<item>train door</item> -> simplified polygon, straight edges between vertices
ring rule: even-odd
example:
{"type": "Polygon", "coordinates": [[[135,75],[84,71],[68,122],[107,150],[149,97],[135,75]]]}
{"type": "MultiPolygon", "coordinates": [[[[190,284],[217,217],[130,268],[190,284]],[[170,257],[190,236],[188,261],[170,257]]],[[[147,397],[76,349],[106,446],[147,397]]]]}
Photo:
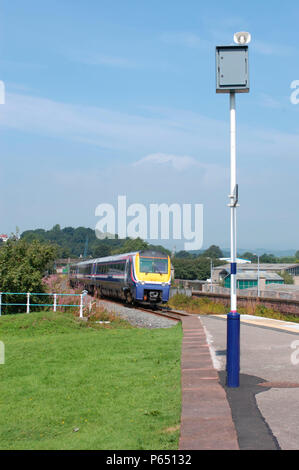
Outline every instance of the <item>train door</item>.
{"type": "Polygon", "coordinates": [[[131,262],[130,258],[129,260],[128,258],[126,262],[125,272],[125,276],[124,281],[126,286],[128,286],[130,278],[131,262]]]}

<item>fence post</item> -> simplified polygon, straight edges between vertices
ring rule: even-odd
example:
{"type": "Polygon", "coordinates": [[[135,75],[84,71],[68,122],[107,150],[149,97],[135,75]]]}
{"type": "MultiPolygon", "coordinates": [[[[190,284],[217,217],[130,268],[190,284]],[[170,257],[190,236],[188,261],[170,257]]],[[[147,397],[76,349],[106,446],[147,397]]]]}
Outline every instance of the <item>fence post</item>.
{"type": "Polygon", "coordinates": [[[80,294],[80,318],[83,318],[83,294],[80,294]]]}
{"type": "Polygon", "coordinates": [[[0,294],[0,317],[2,314],[2,291],[0,294]]]}
{"type": "Polygon", "coordinates": [[[26,313],[30,313],[30,293],[27,293],[27,306],[26,313]]]}
{"type": "Polygon", "coordinates": [[[54,296],[54,312],[56,312],[57,308],[57,294],[53,294],[54,296]]]}

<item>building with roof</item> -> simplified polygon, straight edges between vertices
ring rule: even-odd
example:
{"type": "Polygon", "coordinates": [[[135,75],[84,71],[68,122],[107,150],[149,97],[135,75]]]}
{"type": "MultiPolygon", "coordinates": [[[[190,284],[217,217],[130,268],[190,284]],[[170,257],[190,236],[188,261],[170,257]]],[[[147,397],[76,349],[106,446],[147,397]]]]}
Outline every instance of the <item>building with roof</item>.
{"type": "Polygon", "coordinates": [[[7,242],[9,238],[8,235],[4,234],[0,234],[0,240],[2,240],[2,242],[7,242]]]}
{"type": "MultiPolygon", "coordinates": [[[[272,273],[277,274],[282,273],[286,273],[290,274],[293,278],[296,284],[299,283],[299,263],[295,264],[281,263],[276,263],[272,264],[268,263],[261,263],[258,268],[258,264],[254,263],[238,264],[238,274],[246,272],[247,273],[253,273],[257,278],[258,271],[269,274],[272,273]]],[[[230,273],[230,264],[218,266],[213,268],[213,272],[212,279],[213,283],[219,284],[223,282],[227,277],[230,273]]],[[[270,280],[270,278],[267,279],[270,280]]]]}
{"type": "MultiPolygon", "coordinates": [[[[242,271],[237,273],[236,279],[237,281],[237,289],[243,290],[244,289],[257,288],[258,284],[258,279],[260,279],[260,289],[271,284],[282,285],[284,284],[284,279],[278,274],[274,272],[270,272],[262,271],[258,272],[250,271],[242,271]]],[[[224,288],[230,288],[230,280],[231,278],[229,273],[224,280],[224,288]]]]}

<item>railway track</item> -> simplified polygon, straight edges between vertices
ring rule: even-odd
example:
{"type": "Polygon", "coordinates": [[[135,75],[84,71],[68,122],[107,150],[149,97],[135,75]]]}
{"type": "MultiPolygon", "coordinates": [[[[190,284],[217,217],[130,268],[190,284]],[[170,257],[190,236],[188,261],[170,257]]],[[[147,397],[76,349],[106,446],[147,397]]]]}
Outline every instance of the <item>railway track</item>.
{"type": "Polygon", "coordinates": [[[161,309],[157,310],[151,310],[146,308],[138,307],[136,309],[160,316],[167,318],[173,319],[179,321],[181,321],[183,317],[189,316],[192,315],[184,312],[179,312],[169,309],[165,309],[164,311],[163,306],[161,309]]]}
{"type": "Polygon", "coordinates": [[[100,300],[113,304],[120,305],[120,306],[130,308],[144,312],[154,315],[175,320],[179,322],[183,318],[187,316],[191,316],[192,315],[185,312],[180,312],[172,310],[166,307],[158,307],[155,309],[150,308],[142,307],[138,305],[134,305],[126,304],[121,301],[117,299],[113,299],[104,297],[100,299],[96,299],[96,300],[92,297],[90,297],[91,301],[96,302],[100,300]]]}

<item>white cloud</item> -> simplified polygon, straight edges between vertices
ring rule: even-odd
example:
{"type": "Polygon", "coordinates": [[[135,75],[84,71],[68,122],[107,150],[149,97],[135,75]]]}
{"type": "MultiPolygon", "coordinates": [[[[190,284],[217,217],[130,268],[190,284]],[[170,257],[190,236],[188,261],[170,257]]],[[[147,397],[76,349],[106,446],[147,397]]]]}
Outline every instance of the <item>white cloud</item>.
{"type": "Polygon", "coordinates": [[[282,108],[282,104],[280,101],[265,93],[261,93],[260,96],[260,102],[261,106],[272,109],[278,109],[282,108]]]}
{"type": "MultiPolygon", "coordinates": [[[[100,202],[112,202],[116,194],[127,194],[129,202],[204,203],[207,228],[205,237],[214,242],[216,237],[222,238],[228,217],[225,206],[229,189],[229,123],[187,111],[168,109],[142,109],[142,115],[117,112],[101,108],[65,104],[42,98],[17,94],[9,94],[0,114],[1,127],[38,135],[43,135],[75,142],[93,143],[99,147],[99,159],[96,163],[86,148],[86,164],[82,172],[82,165],[75,164],[66,170],[55,165],[40,181],[31,185],[33,165],[25,165],[18,171],[9,172],[2,180],[2,189],[7,196],[4,220],[15,226],[15,219],[23,229],[32,218],[32,205],[34,200],[34,214],[45,214],[39,225],[59,222],[63,225],[71,225],[79,219],[81,225],[94,223],[94,209],[100,202]],[[109,168],[103,168],[101,147],[108,147],[119,160],[110,163],[109,168]],[[22,194],[16,210],[15,187],[22,194]],[[49,180],[56,191],[43,191],[49,180]]],[[[292,230],[287,233],[280,231],[274,212],[278,214],[291,213],[296,214],[296,178],[298,166],[299,135],[241,124],[238,128],[238,169],[240,185],[241,212],[243,231],[239,233],[243,246],[249,245],[251,234],[249,228],[259,219],[265,239],[286,240],[286,235],[295,238],[298,226],[294,216],[292,230]],[[272,189],[278,185],[281,189],[278,194],[272,189]],[[267,214],[267,225],[263,222],[267,214]]],[[[61,152],[57,143],[57,153],[61,152]]],[[[289,247],[293,243],[290,237],[289,247]]],[[[258,237],[262,240],[260,231],[258,237]]]]}
{"type": "Polygon", "coordinates": [[[221,149],[221,143],[212,138],[216,127],[218,135],[224,134],[224,123],[193,113],[181,111],[177,112],[173,110],[156,110],[146,116],[118,112],[98,107],[74,105],[62,103],[47,99],[25,95],[8,93],[5,108],[0,115],[0,126],[38,135],[47,135],[73,141],[78,141],[117,151],[130,151],[134,148],[137,156],[156,148],[165,153],[174,152],[192,152],[196,149],[215,151],[221,149]]]}
{"type": "Polygon", "coordinates": [[[206,40],[191,32],[166,32],[161,35],[162,41],[168,44],[178,45],[185,46],[191,48],[198,48],[210,46],[210,42],[206,40]]]}
{"type": "MultiPolygon", "coordinates": [[[[147,110],[147,116],[142,109],[142,115],[117,112],[105,108],[67,104],[47,99],[26,95],[7,93],[5,106],[0,114],[0,127],[24,132],[63,139],[67,141],[80,142],[111,150],[119,158],[126,158],[130,154],[130,160],[138,159],[140,155],[153,155],[158,154],[160,159],[167,158],[173,166],[190,166],[194,163],[192,158],[199,156],[201,164],[215,163],[228,164],[229,152],[229,122],[206,117],[200,114],[182,110],[153,108],[147,110]],[[165,155],[180,156],[180,161],[165,155]]],[[[298,134],[277,131],[277,130],[244,125],[240,123],[238,127],[238,152],[242,147],[242,152],[245,157],[272,158],[298,158],[299,138],[298,134]]]]}
{"type": "Polygon", "coordinates": [[[191,174],[197,178],[201,186],[210,187],[217,184],[222,184],[226,180],[225,169],[223,165],[219,165],[201,162],[200,160],[190,156],[182,155],[184,156],[179,155],[160,153],[156,153],[145,156],[131,165],[134,167],[146,167],[148,172],[149,169],[157,169],[157,165],[168,167],[161,173],[170,175],[169,169],[172,169],[174,173],[182,174],[184,171],[184,178],[190,178],[191,174]]]}
{"type": "Polygon", "coordinates": [[[251,46],[254,49],[259,53],[263,55],[278,56],[290,56],[296,53],[296,49],[294,47],[286,45],[269,43],[258,40],[256,40],[253,38],[251,46]]]}
{"type": "Polygon", "coordinates": [[[132,165],[137,166],[147,164],[170,164],[174,169],[179,171],[184,170],[193,166],[201,166],[193,157],[185,156],[180,156],[168,154],[160,153],[154,153],[156,154],[151,154],[141,159],[132,165]]]}
{"type": "Polygon", "coordinates": [[[76,53],[74,54],[70,54],[71,59],[77,62],[79,62],[87,65],[98,66],[118,67],[123,68],[129,68],[136,67],[135,63],[126,58],[108,55],[100,54],[87,53],[81,54],[76,53]]]}

